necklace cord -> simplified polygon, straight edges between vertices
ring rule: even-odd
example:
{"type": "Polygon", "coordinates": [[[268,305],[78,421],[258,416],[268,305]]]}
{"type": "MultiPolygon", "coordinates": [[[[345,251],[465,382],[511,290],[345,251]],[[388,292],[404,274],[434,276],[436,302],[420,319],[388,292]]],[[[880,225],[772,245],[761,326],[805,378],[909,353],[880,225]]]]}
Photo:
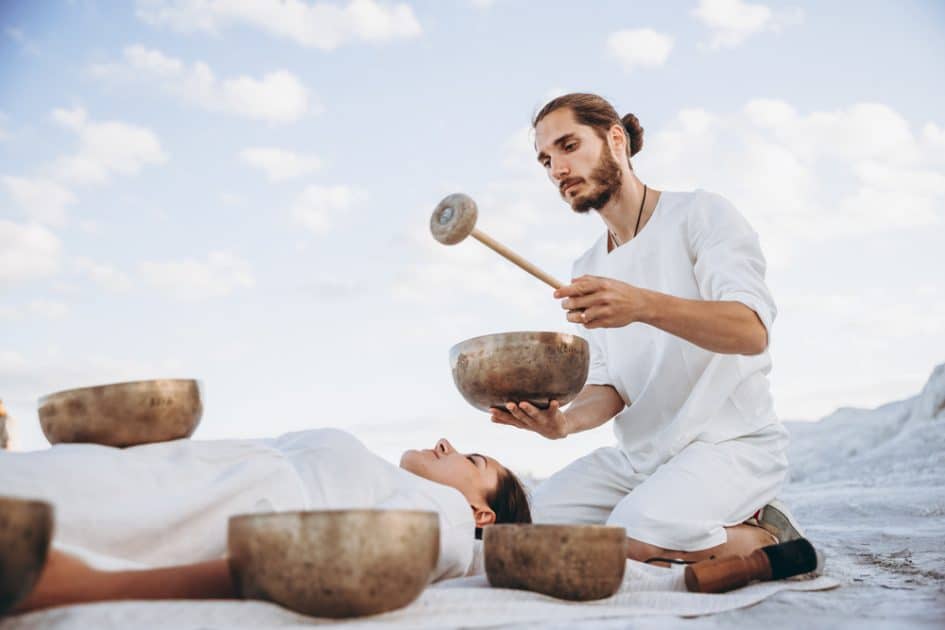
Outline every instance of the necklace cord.
{"type": "Polygon", "coordinates": [[[644,191],[643,196],[640,207],[633,236],[634,239],[637,235],[646,199],[647,190],[647,186],[644,184],[644,191]]]}
{"type": "MultiPolygon", "coordinates": [[[[637,236],[645,204],[648,187],[644,184],[644,190],[633,235],[632,239],[637,236]]],[[[609,231],[610,238],[613,240],[615,247],[619,247],[620,243],[618,242],[615,234],[613,231],[609,231]]]]}

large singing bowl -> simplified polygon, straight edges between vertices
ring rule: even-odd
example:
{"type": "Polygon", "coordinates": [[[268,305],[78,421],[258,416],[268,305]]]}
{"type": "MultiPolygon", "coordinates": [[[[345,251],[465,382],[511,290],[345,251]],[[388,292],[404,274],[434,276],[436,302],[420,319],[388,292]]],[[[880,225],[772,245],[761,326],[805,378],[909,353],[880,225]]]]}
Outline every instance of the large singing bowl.
{"type": "Polygon", "coordinates": [[[552,400],[557,400],[562,406],[574,399],[583,387],[588,375],[589,363],[589,346],[584,339],[576,335],[553,332],[507,332],[476,337],[457,344],[450,350],[450,361],[454,383],[467,402],[478,409],[486,411],[491,407],[503,407],[506,403],[527,401],[540,408],[547,408],[552,400]]]}
{"type": "Polygon", "coordinates": [[[604,526],[536,524],[500,524],[484,528],[484,561],[488,581],[493,587],[528,590],[567,600],[585,601],[606,598],[617,592],[622,584],[626,564],[627,540],[624,528],[604,526]]]}
{"type": "Polygon", "coordinates": [[[121,383],[67,390],[47,395],[39,400],[39,418],[44,433],[51,444],[60,443],[87,442],[119,447],[166,441],[188,437],[194,432],[201,418],[203,409],[199,382],[188,379],[165,379],[121,383]]]}
{"type": "Polygon", "coordinates": [[[0,497],[0,617],[6,613],[29,595],[44,566],[53,529],[53,510],[50,504],[44,502],[6,497],[0,497]]]}
{"type": "Polygon", "coordinates": [[[229,521],[228,543],[230,571],[243,598],[268,600],[303,614],[321,617],[342,618],[375,614],[401,608],[416,599],[430,581],[439,558],[439,524],[436,512],[391,510],[336,510],[322,511],[271,513],[234,516],[229,521]]]}

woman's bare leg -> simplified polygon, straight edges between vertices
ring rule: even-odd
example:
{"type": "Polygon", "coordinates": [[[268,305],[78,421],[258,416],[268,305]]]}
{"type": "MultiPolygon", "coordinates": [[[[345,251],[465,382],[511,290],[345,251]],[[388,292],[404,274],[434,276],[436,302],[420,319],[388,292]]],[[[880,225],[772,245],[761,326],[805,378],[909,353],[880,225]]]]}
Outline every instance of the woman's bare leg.
{"type": "Polygon", "coordinates": [[[103,571],[91,567],[72,555],[51,548],[45,567],[31,594],[13,612],[22,612],[61,605],[87,602],[129,599],[211,599],[236,597],[226,559],[221,559],[195,564],[153,569],[126,571],[103,571]]]}
{"type": "MultiPolygon", "coordinates": [[[[628,558],[639,561],[644,562],[653,558],[668,558],[689,561],[697,561],[731,555],[748,555],[753,551],[765,546],[777,543],[777,539],[770,533],[764,529],[754,525],[740,524],[735,526],[726,528],[727,539],[725,543],[708,549],[690,552],[665,549],[633,539],[629,539],[628,558]]],[[[653,563],[658,564],[666,565],[666,563],[653,563]]]]}

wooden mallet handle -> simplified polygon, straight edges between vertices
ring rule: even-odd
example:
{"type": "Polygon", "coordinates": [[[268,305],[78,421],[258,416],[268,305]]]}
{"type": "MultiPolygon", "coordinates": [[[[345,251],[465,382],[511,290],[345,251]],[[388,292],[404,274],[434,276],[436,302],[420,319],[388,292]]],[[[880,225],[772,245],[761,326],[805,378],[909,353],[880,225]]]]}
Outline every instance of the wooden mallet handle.
{"type": "Polygon", "coordinates": [[[561,288],[564,284],[537,267],[508,248],[481,231],[477,229],[473,229],[471,235],[482,243],[514,264],[555,289],[561,288]]]}

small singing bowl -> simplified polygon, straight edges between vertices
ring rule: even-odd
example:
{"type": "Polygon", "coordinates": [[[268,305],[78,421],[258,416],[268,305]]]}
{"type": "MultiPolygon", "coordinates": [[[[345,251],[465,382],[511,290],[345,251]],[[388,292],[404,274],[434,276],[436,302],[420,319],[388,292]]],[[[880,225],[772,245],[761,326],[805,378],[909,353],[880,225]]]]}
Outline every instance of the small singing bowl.
{"type": "Polygon", "coordinates": [[[162,379],[119,383],[67,390],[47,395],[39,400],[38,413],[43,432],[51,444],[84,442],[120,447],[173,440],[190,437],[201,419],[203,409],[199,382],[191,379],[162,379]]]}
{"type": "Polygon", "coordinates": [[[53,529],[53,509],[50,504],[40,501],[7,497],[0,497],[0,617],[11,610],[30,594],[45,564],[53,529]]]}
{"type": "Polygon", "coordinates": [[[624,528],[605,526],[537,524],[500,524],[484,528],[484,561],[488,581],[492,587],[528,590],[567,600],[584,601],[602,599],[617,593],[622,583],[627,557],[627,540],[624,528]]]}
{"type": "Polygon", "coordinates": [[[439,558],[439,524],[436,512],[392,510],[327,510],[239,515],[229,519],[228,542],[230,572],[242,597],[270,601],[297,612],[318,617],[343,618],[376,614],[400,608],[415,600],[429,583],[439,558]]]}
{"type": "Polygon", "coordinates": [[[450,361],[454,383],[467,402],[479,410],[488,411],[490,407],[503,408],[506,403],[527,401],[539,408],[547,408],[553,399],[563,406],[575,398],[586,382],[589,366],[589,345],[583,338],[570,334],[554,332],[507,332],[476,337],[457,344],[450,349],[450,361]]]}

